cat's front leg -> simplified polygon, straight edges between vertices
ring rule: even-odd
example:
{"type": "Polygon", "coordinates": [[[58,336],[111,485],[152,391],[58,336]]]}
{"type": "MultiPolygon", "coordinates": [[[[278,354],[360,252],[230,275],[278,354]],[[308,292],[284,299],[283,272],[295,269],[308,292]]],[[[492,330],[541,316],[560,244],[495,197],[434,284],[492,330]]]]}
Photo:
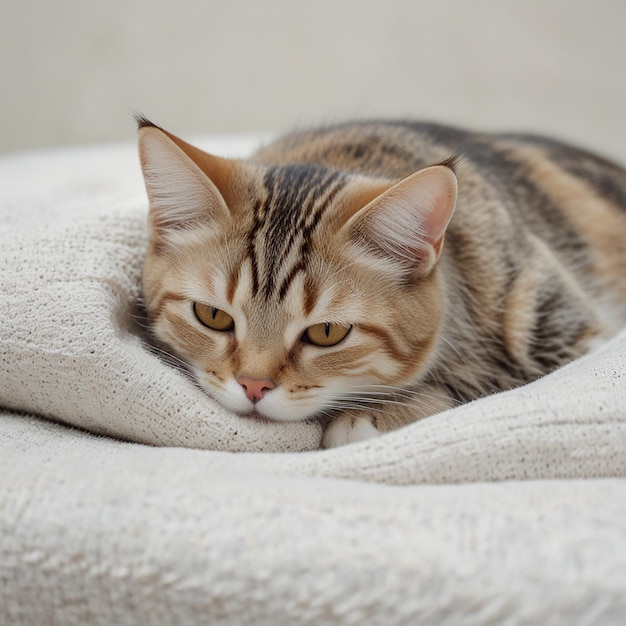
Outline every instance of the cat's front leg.
{"type": "Polygon", "coordinates": [[[322,444],[323,448],[332,448],[371,439],[379,436],[383,433],[377,429],[376,423],[376,419],[364,412],[355,411],[343,414],[333,420],[325,429],[323,436],[322,444]]]}
{"type": "Polygon", "coordinates": [[[387,432],[394,430],[423,418],[446,410],[454,406],[454,402],[443,390],[429,386],[428,389],[420,389],[420,394],[428,398],[428,404],[416,406],[408,402],[383,405],[374,413],[356,409],[353,411],[345,410],[326,426],[323,436],[322,444],[323,448],[332,448],[375,438],[387,432]]]}

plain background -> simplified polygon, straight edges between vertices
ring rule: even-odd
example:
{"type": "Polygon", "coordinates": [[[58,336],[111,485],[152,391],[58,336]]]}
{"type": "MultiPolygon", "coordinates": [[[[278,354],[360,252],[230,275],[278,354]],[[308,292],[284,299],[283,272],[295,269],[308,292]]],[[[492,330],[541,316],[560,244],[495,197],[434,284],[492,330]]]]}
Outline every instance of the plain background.
{"type": "Polygon", "coordinates": [[[179,135],[279,130],[356,117],[412,117],[458,124],[480,129],[523,130],[547,133],[626,160],[626,2],[622,0],[325,0],[136,1],[128,0],[0,0],[0,152],[82,143],[134,140],[133,111],[140,111],[179,135]]]}

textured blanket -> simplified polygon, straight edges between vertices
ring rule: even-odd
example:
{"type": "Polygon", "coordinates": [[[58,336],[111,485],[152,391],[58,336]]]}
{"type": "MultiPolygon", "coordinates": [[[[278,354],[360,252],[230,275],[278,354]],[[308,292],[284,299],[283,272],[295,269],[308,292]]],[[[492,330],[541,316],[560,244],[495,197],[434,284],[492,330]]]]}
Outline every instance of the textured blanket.
{"type": "MultiPolygon", "coordinates": [[[[16,155],[0,161],[0,624],[268,624],[437,624],[546,624],[626,624],[626,331],[597,351],[532,384],[442,413],[375,440],[329,451],[318,451],[321,433],[317,423],[261,423],[232,415],[212,402],[190,380],[147,345],[137,302],[145,241],[146,202],[134,147],[127,145],[16,155]]],[[[197,142],[227,157],[250,148],[253,142],[197,142]]]]}

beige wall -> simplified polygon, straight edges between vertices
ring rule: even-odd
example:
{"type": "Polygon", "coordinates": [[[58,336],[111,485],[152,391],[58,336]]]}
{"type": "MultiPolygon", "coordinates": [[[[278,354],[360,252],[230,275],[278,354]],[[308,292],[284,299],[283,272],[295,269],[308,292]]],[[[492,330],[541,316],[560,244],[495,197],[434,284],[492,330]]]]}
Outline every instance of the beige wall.
{"type": "Polygon", "coordinates": [[[487,128],[512,128],[549,132],[626,159],[626,2],[622,0],[331,0],[177,0],[170,2],[119,0],[0,0],[0,151],[82,142],[126,140],[134,135],[131,112],[138,109],[179,134],[268,130],[359,116],[405,116],[427,118],[487,128]]]}

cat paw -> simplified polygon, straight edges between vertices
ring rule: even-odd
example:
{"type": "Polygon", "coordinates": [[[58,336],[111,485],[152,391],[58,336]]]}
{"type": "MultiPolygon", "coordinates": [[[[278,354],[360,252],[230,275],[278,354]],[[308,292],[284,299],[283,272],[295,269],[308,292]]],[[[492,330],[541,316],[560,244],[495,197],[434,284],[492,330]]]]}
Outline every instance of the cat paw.
{"type": "Polygon", "coordinates": [[[338,418],[329,424],[324,432],[322,444],[323,448],[331,448],[368,440],[380,436],[381,434],[373,423],[370,417],[363,415],[346,415],[338,418]]]}

